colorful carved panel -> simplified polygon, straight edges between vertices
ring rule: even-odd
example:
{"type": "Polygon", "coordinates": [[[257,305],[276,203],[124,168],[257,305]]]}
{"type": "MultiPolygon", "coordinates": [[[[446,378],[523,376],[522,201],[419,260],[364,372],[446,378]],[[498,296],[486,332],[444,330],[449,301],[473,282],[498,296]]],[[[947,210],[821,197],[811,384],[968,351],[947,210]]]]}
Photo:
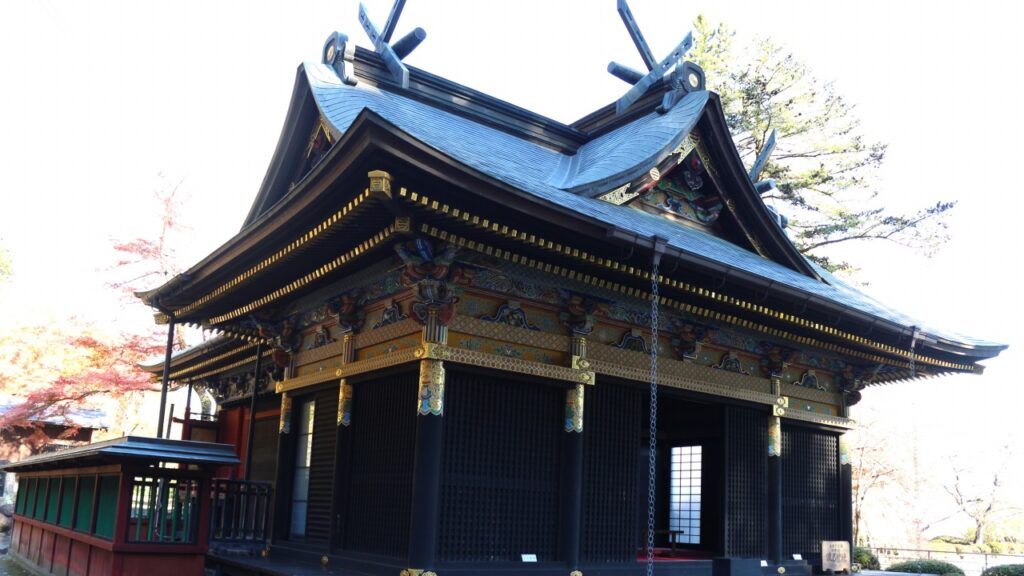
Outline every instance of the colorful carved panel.
{"type": "Polygon", "coordinates": [[[639,202],[645,207],[675,216],[705,226],[710,226],[716,222],[725,206],[721,197],[707,181],[703,162],[696,153],[691,153],[682,164],[658,181],[655,185],[639,198],[639,202]]]}
{"type": "MultiPolygon", "coordinates": [[[[399,257],[380,264],[361,285],[350,285],[331,300],[307,301],[308,310],[279,323],[264,322],[265,334],[285,344],[289,331],[304,330],[301,351],[290,356],[298,378],[314,382],[340,368],[340,330],[334,322],[343,322],[357,330],[352,344],[357,362],[387,360],[397,353],[415,350],[423,341],[416,310],[431,309],[445,317],[452,332],[446,341],[451,349],[495,359],[494,365],[525,366],[524,362],[552,368],[570,366],[571,335],[583,335],[599,349],[612,350],[630,360],[612,371],[622,377],[638,378],[649,362],[649,304],[642,299],[563,276],[556,277],[539,270],[472,251],[458,252],[449,245],[415,241],[402,244],[396,251],[399,257]],[[287,324],[297,318],[300,327],[287,324]]],[[[843,363],[816,350],[793,348],[789,342],[765,339],[745,330],[696,319],[687,313],[672,309],[663,311],[663,337],[658,344],[664,360],[677,359],[714,370],[717,379],[730,377],[757,380],[774,373],[783,383],[786,395],[794,397],[794,411],[823,416],[840,414],[837,392],[844,391],[849,403],[871,375],[870,367],[843,363]]],[[[596,363],[604,369],[613,369],[598,356],[596,363]]]]}
{"type": "Polygon", "coordinates": [[[418,347],[421,343],[422,339],[419,333],[399,338],[398,338],[356,350],[356,360],[364,360],[368,359],[399,350],[414,348],[418,347]]]}
{"type": "Polygon", "coordinates": [[[448,338],[449,346],[473,351],[546,364],[564,365],[568,364],[568,350],[561,352],[510,342],[493,339],[470,334],[451,332],[448,338]]]}

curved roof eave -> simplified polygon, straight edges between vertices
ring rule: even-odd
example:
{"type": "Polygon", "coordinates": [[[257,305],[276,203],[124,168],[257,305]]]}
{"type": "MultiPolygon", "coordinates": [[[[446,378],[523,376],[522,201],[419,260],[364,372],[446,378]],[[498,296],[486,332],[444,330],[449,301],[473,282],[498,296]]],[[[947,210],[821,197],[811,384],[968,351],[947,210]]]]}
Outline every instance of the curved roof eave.
{"type": "MultiPolygon", "coordinates": [[[[418,138],[370,109],[363,109],[358,116],[367,120],[382,122],[392,127],[392,135],[429,153],[451,167],[455,167],[473,178],[498,187],[547,209],[605,230],[608,236],[624,240],[629,236],[641,244],[655,236],[666,239],[673,255],[681,258],[686,262],[712,272],[728,269],[734,278],[766,287],[773,287],[772,291],[788,298],[810,302],[863,318],[876,318],[894,333],[904,333],[916,325],[912,319],[878,303],[871,298],[841,283],[842,288],[812,278],[716,237],[693,231],[656,216],[632,209],[577,195],[552,187],[542,191],[519,188],[516,184],[494,176],[418,138]],[[700,248],[711,246],[716,250],[724,250],[741,261],[728,264],[701,252],[700,248]],[[699,233],[704,244],[693,244],[699,233]]],[[[992,356],[988,351],[997,353],[1006,346],[989,342],[968,340],[957,346],[964,355],[981,359],[992,356]],[[969,354],[968,350],[983,352],[980,356],[969,354]]],[[[928,333],[956,342],[941,331],[928,329],[928,333]]],[[[367,123],[357,121],[354,126],[367,123]]]]}

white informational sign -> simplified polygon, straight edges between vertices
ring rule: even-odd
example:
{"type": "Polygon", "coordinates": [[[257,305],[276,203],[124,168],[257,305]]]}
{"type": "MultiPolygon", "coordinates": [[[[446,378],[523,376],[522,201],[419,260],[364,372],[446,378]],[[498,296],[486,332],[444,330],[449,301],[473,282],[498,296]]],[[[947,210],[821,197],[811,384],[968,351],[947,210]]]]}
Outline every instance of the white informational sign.
{"type": "Polygon", "coordinates": [[[822,571],[843,572],[849,574],[851,571],[851,557],[849,543],[846,541],[822,541],[822,571]]]}
{"type": "Polygon", "coordinates": [[[801,561],[803,559],[801,554],[793,554],[792,556],[793,560],[801,561]]]}
{"type": "Polygon", "coordinates": [[[536,554],[521,554],[522,561],[525,562],[537,562],[537,558],[536,554]]]}

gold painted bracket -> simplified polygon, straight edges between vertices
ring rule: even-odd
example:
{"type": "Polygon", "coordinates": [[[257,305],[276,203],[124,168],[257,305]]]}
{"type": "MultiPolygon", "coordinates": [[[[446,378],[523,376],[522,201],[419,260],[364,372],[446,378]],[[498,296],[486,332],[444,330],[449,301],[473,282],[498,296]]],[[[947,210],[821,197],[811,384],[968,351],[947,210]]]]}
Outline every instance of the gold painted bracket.
{"type": "Polygon", "coordinates": [[[391,189],[392,177],[390,173],[382,170],[373,170],[368,172],[369,184],[369,190],[371,194],[379,194],[391,198],[391,189]]]}
{"type": "Polygon", "coordinates": [[[339,379],[338,371],[327,369],[317,371],[280,381],[275,384],[275,393],[282,393],[296,390],[329,381],[339,379]]]}
{"type": "Polygon", "coordinates": [[[597,197],[597,199],[606,202],[616,205],[622,205],[639,196],[639,192],[629,193],[630,183],[627,183],[611,191],[597,197]]]}
{"type": "Polygon", "coordinates": [[[773,410],[773,416],[782,417],[787,415],[787,410],[789,407],[789,398],[784,396],[776,398],[772,406],[773,410]]]}
{"type": "Polygon", "coordinates": [[[557,380],[590,385],[595,382],[595,374],[592,369],[586,370],[573,367],[559,366],[459,348],[455,348],[435,343],[425,343],[416,350],[417,359],[434,359],[498,370],[542,377],[557,380]]]}

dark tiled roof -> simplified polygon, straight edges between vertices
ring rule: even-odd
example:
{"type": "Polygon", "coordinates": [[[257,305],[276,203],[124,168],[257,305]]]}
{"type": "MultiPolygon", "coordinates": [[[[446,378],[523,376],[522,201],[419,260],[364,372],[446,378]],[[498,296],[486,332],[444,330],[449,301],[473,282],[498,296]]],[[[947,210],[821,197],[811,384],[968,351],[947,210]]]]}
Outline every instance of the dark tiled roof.
{"type": "Polygon", "coordinates": [[[337,134],[343,134],[362,111],[367,108],[416,139],[467,166],[539,198],[645,238],[657,235],[681,251],[708,259],[816,297],[906,327],[916,326],[932,336],[979,347],[1000,345],[933,328],[888,307],[821,270],[824,283],[715,236],[624,206],[619,206],[587,197],[595,192],[607,192],[637,177],[674,150],[695,126],[709,99],[706,92],[690,93],[667,114],[650,113],[583,144],[574,155],[568,155],[411,98],[362,83],[354,87],[343,84],[332,68],[314,62],[303,65],[316,103],[337,134]]]}
{"type": "Polygon", "coordinates": [[[36,455],[3,467],[7,471],[19,471],[71,467],[97,461],[112,462],[128,461],[145,462],[175,462],[185,464],[212,465],[227,465],[240,463],[232,445],[203,442],[153,438],[134,436],[127,436],[120,438],[66,449],[54,452],[36,455]]]}

